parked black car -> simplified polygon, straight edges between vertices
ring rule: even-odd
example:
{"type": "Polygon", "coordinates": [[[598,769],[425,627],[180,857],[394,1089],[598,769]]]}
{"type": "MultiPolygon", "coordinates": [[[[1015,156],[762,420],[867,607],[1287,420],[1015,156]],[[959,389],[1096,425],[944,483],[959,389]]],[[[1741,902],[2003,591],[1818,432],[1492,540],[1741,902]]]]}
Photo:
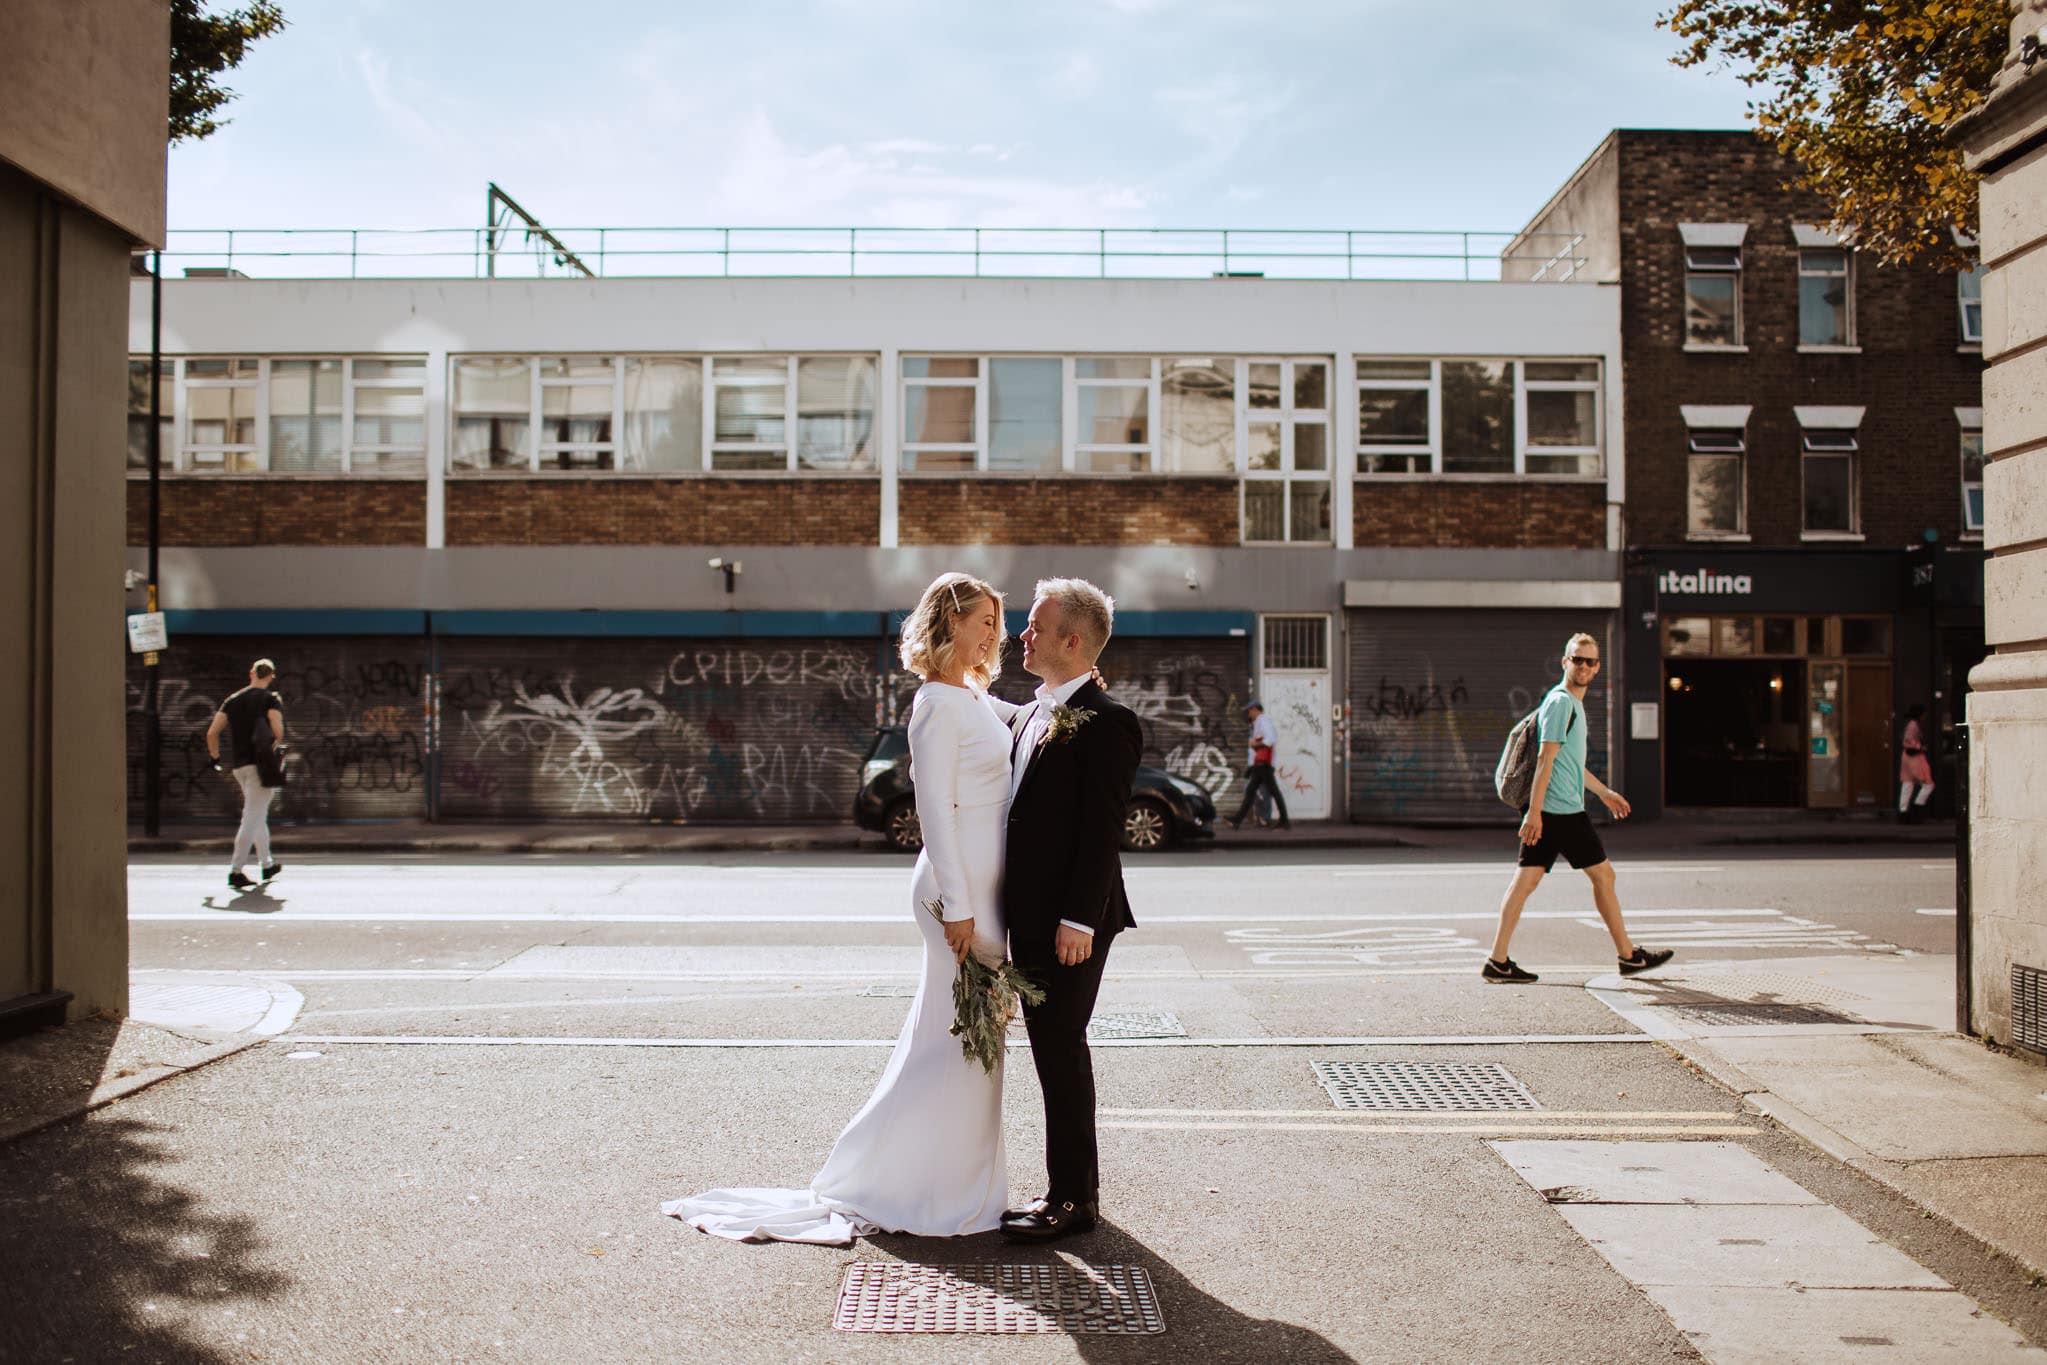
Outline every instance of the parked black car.
{"type": "MultiPolygon", "coordinates": [[[[1138,767],[1124,821],[1123,848],[1139,852],[1157,851],[1186,840],[1212,837],[1216,812],[1209,794],[1197,785],[1152,766],[1138,767]]],[[[911,784],[907,732],[901,727],[886,727],[878,732],[863,769],[863,782],[854,803],[853,819],[858,827],[883,834],[896,849],[915,853],[923,845],[911,784]]]]}

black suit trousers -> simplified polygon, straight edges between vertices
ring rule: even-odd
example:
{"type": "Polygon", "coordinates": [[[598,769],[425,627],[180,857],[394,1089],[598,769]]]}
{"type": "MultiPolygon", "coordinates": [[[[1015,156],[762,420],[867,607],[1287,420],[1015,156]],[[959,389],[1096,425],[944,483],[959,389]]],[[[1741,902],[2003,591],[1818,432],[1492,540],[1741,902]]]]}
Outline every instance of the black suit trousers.
{"type": "Polygon", "coordinates": [[[1101,934],[1089,958],[1074,966],[1060,966],[1053,956],[1017,964],[1047,991],[1045,1002],[1025,1009],[1026,1029],[1045,1102],[1048,1197],[1053,1201],[1095,1201],[1099,1188],[1099,1162],[1096,1135],[1096,1091],[1087,1034],[1114,934],[1101,934]]]}

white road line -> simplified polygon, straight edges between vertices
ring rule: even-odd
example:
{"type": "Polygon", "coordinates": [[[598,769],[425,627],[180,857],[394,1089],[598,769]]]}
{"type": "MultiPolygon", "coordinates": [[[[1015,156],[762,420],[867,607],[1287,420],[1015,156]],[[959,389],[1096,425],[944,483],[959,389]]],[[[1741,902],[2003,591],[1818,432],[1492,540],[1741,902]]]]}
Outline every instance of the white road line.
{"type": "Polygon", "coordinates": [[[1674,1121],[1690,1120],[1733,1122],[1741,1116],[1727,1111],[1660,1111],[1396,1110],[1349,1111],[1220,1109],[1215,1110],[1102,1108],[1098,1112],[1102,1118],[1184,1118],[1192,1120],[1204,1117],[1282,1119],[1300,1118],[1326,1120],[1354,1117],[1364,1121],[1392,1119],[1472,1119],[1481,1117],[1511,1119],[1674,1121]]]}
{"type": "MultiPolygon", "coordinates": [[[[1331,870],[1331,875],[1343,877],[1412,876],[1446,876],[1511,875],[1514,865],[1511,861],[1494,861],[1485,863],[1441,864],[1421,866],[1341,867],[1331,870]]],[[[1666,874],[1719,873],[1727,870],[1721,865],[1695,864],[1659,864],[1614,862],[1616,873],[1649,873],[1666,874]]]]}
{"type": "MultiPolygon", "coordinates": [[[[325,1035],[293,1033],[279,1040],[295,1044],[426,1046],[557,1047],[729,1049],[893,1048],[897,1039],[681,1038],[467,1035],[325,1035]]],[[[1656,1041],[1640,1034],[1569,1034],[1551,1035],[1205,1038],[1091,1039],[1090,1048],[1274,1048],[1506,1046],[1588,1044],[1638,1044],[1656,1041]]],[[[1028,1048],[1028,1040],[1013,1038],[1007,1041],[1010,1048],[1028,1048]]]]}
{"type": "MultiPolygon", "coordinates": [[[[790,980],[790,973],[547,970],[517,971],[493,967],[458,970],[295,969],[282,967],[265,971],[270,978],[304,982],[401,983],[439,981],[530,983],[544,981],[698,982],[738,984],[790,980]]],[[[1117,971],[1112,968],[1105,972],[1106,981],[1311,980],[1367,980],[1391,977],[1450,976],[1475,975],[1479,958],[1473,957],[1470,965],[1434,967],[1384,967],[1117,971]]],[[[801,981],[833,984],[914,981],[919,970],[909,968],[852,973],[804,973],[801,981]]],[[[1614,971],[1612,964],[1547,964],[1536,962],[1529,969],[1540,974],[1591,976],[1614,971]]],[[[137,968],[137,974],[168,969],[137,968]]]]}
{"type": "Polygon", "coordinates": [[[1097,1126],[1105,1129],[1194,1132],[1215,1131],[1388,1133],[1392,1134],[1497,1133],[1588,1134],[1604,1136],[1751,1136],[1760,1130],[1737,1124],[1671,1126],[1630,1124],[1592,1124],[1550,1125],[1519,1122],[1444,1124],[1351,1124],[1320,1122],[1214,1122],[1101,1121],[1097,1126]]]}
{"type": "MultiPolygon", "coordinates": [[[[338,910],[287,910],[263,914],[223,909],[207,910],[131,910],[130,922],[200,922],[270,928],[280,924],[335,923],[565,923],[669,925],[910,924],[909,912],[835,914],[623,913],[560,911],[419,912],[338,910]]],[[[1497,910],[1463,912],[1405,911],[1298,914],[1147,914],[1141,922],[1144,926],[1186,924],[1390,923],[1496,922],[1497,910]]],[[[1692,917],[1770,917],[1784,914],[1776,908],[1745,907],[1720,909],[1629,909],[1630,920],[1692,917]]],[[[1557,920],[1599,923],[1592,910],[1539,909],[1523,911],[1522,920],[1557,920]]]]}
{"type": "Polygon", "coordinates": [[[1921,908],[1915,910],[1915,914],[1923,916],[1940,917],[1954,917],[1958,912],[1953,908],[1921,908]]]}

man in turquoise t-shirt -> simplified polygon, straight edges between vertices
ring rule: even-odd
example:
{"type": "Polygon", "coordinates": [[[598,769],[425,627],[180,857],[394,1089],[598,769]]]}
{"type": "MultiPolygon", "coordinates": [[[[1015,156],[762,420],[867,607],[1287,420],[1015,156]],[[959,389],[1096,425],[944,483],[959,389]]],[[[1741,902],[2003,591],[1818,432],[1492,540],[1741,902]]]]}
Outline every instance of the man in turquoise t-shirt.
{"type": "Polygon", "coordinates": [[[1524,984],[1539,978],[1511,961],[1508,946],[1524,905],[1561,853],[1592,882],[1595,904],[1615,944],[1621,975],[1634,975],[1661,965],[1672,957],[1672,950],[1651,951],[1634,945],[1626,932],[1611,863],[1583,805],[1588,786],[1616,818],[1626,818],[1631,809],[1626,799],[1585,769],[1588,725],[1582,699],[1602,665],[1597,639],[1582,632],[1571,637],[1562,656],[1562,680],[1545,697],[1537,712],[1538,756],[1529,801],[1520,830],[1519,869],[1502,902],[1494,947],[1480,974],[1489,983],[1524,984]]]}

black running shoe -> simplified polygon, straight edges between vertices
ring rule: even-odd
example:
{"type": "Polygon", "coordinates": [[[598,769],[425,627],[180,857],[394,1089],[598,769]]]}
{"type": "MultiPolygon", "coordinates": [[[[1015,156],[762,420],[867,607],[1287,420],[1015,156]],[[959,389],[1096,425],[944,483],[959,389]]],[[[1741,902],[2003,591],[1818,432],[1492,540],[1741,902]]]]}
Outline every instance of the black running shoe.
{"type": "Polygon", "coordinates": [[[1510,958],[1502,961],[1487,960],[1482,969],[1481,976],[1486,982],[1494,984],[1529,984],[1539,980],[1538,975],[1523,969],[1510,958]]]}
{"type": "Polygon", "coordinates": [[[1631,956],[1618,959],[1620,975],[1633,976],[1662,966],[1672,958],[1675,950],[1648,950],[1638,945],[1631,956]]]}
{"type": "Polygon", "coordinates": [[[267,883],[275,878],[282,870],[282,862],[273,862],[262,866],[262,880],[267,883]]]}
{"type": "Polygon", "coordinates": [[[237,890],[249,890],[254,888],[257,884],[238,869],[228,873],[227,882],[230,887],[237,890]]]}

